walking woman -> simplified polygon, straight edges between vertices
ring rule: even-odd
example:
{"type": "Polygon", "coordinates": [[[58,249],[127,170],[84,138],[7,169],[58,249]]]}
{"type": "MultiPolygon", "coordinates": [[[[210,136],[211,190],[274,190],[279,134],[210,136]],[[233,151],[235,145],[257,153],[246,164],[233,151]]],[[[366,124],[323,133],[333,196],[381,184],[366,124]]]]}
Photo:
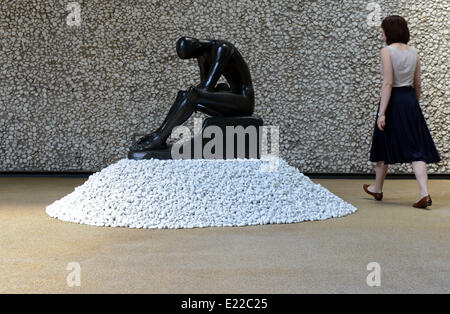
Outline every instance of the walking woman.
{"type": "Polygon", "coordinates": [[[412,206],[418,208],[426,208],[432,205],[432,201],[428,191],[428,180],[426,164],[439,162],[440,158],[419,105],[421,93],[421,81],[420,60],[416,48],[408,45],[410,35],[407,23],[401,16],[394,15],[384,19],[382,23],[382,36],[388,47],[381,48],[381,62],[383,81],[379,106],[375,124],[369,161],[376,162],[376,185],[363,185],[364,191],[372,196],[377,200],[381,201],[383,197],[382,190],[389,164],[402,163],[411,163],[420,189],[420,199],[412,206]]]}

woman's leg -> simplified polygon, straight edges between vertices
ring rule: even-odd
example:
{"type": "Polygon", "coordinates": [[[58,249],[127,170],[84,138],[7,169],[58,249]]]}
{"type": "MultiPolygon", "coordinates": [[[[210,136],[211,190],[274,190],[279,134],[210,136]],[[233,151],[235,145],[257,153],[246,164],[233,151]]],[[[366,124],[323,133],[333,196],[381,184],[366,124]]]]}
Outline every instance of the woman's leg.
{"type": "Polygon", "coordinates": [[[428,180],[426,163],[422,161],[415,161],[411,163],[417,180],[419,185],[420,193],[420,198],[422,198],[428,195],[428,180]]]}
{"type": "Polygon", "coordinates": [[[384,161],[378,161],[376,164],[376,183],[374,187],[370,186],[368,188],[369,191],[375,193],[381,193],[383,189],[383,186],[386,175],[387,174],[388,166],[387,164],[384,164],[384,161]]]}

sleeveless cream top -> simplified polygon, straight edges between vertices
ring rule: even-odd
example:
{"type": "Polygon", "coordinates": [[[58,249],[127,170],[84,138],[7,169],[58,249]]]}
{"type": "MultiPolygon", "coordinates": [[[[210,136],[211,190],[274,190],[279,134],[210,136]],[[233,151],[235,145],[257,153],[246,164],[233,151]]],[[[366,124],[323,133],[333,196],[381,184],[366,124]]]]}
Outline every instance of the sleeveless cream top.
{"type": "MultiPolygon", "coordinates": [[[[415,72],[417,64],[418,56],[416,48],[411,46],[409,50],[404,50],[397,48],[393,46],[387,46],[391,52],[391,58],[393,69],[393,75],[394,73],[393,82],[393,87],[409,86],[413,86],[415,72]]],[[[382,66],[380,66],[381,72],[382,74],[382,66]]]]}

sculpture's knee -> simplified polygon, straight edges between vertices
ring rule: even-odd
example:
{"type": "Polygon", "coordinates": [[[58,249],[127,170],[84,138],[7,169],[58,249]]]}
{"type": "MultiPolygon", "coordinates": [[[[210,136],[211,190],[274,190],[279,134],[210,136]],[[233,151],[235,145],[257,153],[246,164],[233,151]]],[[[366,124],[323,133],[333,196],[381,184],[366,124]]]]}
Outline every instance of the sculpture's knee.
{"type": "Polygon", "coordinates": [[[196,103],[199,97],[199,93],[197,89],[193,87],[192,87],[186,92],[186,96],[187,101],[191,103],[194,102],[196,103]]]}
{"type": "Polygon", "coordinates": [[[179,91],[178,92],[177,97],[183,97],[184,98],[187,94],[189,92],[181,90],[179,91]]]}
{"type": "Polygon", "coordinates": [[[188,93],[187,91],[178,91],[176,99],[176,102],[180,102],[185,99],[188,93]]]}

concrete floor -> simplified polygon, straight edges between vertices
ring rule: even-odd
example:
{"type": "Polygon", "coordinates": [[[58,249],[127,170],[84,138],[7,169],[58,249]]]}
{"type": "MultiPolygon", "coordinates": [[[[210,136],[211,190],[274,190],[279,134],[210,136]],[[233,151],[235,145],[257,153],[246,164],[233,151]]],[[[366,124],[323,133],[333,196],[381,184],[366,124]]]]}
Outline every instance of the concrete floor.
{"type": "Polygon", "coordinates": [[[60,178],[0,178],[0,293],[133,293],[396,293],[450,293],[450,180],[430,180],[430,189],[434,204],[431,211],[415,209],[410,206],[417,198],[417,183],[413,180],[388,180],[385,184],[385,201],[377,202],[363,193],[361,185],[371,180],[343,179],[313,179],[359,209],[356,214],[333,220],[285,225],[175,230],[143,230],[96,227],[63,222],[48,217],[44,210],[45,206],[69,193],[86,179],[60,178]],[[81,267],[81,287],[67,287],[66,278],[70,272],[66,268],[69,262],[78,262],[81,267]],[[371,261],[381,265],[381,287],[369,287],[365,281],[369,272],[366,268],[371,261]]]}

